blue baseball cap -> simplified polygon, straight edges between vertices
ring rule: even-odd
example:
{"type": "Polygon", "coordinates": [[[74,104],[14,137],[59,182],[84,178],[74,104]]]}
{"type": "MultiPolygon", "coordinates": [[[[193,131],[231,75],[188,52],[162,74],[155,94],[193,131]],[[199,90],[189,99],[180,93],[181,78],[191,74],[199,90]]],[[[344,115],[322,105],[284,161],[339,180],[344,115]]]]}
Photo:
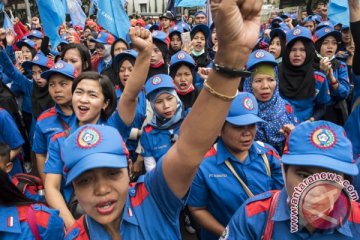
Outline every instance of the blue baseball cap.
{"type": "Polygon", "coordinates": [[[42,39],[43,37],[43,36],[42,32],[41,32],[37,30],[32,30],[27,36],[27,38],[35,38],[42,39]]]}
{"type": "Polygon", "coordinates": [[[338,31],[335,30],[331,27],[325,27],[318,30],[314,33],[313,40],[315,42],[319,41],[320,40],[324,39],[328,36],[334,36],[337,42],[340,42],[342,38],[342,34],[338,31]]]}
{"type": "Polygon", "coordinates": [[[185,22],[181,22],[177,25],[181,25],[183,29],[184,32],[189,32],[191,30],[190,25],[185,22]]]}
{"type": "Polygon", "coordinates": [[[317,121],[315,122],[305,122],[297,126],[291,133],[286,142],[283,155],[281,159],[281,163],[288,165],[311,166],[322,167],[346,174],[351,175],[357,175],[359,171],[354,159],[353,161],[352,145],[350,141],[346,136],[345,130],[342,127],[327,121],[317,121]]]}
{"type": "Polygon", "coordinates": [[[115,40],[115,39],[110,33],[104,32],[100,32],[97,37],[96,39],[92,39],[89,41],[103,44],[107,44],[112,45],[115,40]]]}
{"type": "Polygon", "coordinates": [[[284,13],[280,15],[280,18],[284,19],[284,20],[289,18],[292,16],[288,13],[284,13]]]}
{"type": "Polygon", "coordinates": [[[316,14],[313,16],[314,21],[318,23],[320,23],[322,21],[322,17],[320,15],[316,14]]]}
{"type": "Polygon", "coordinates": [[[159,75],[154,75],[154,76],[148,79],[145,85],[145,90],[146,96],[149,100],[151,94],[157,92],[158,90],[166,88],[175,90],[175,86],[174,85],[173,80],[169,75],[163,74],[157,74],[159,75]]]}
{"type": "Polygon", "coordinates": [[[57,73],[65,76],[72,79],[73,80],[78,76],[78,72],[75,68],[74,65],[67,63],[61,60],[57,61],[54,66],[50,69],[42,73],[41,72],[41,77],[47,80],[49,80],[52,75],[57,73]]]}
{"type": "Polygon", "coordinates": [[[344,30],[349,30],[350,28],[350,26],[348,25],[342,25],[342,30],[341,28],[342,32],[344,30]]]}
{"type": "Polygon", "coordinates": [[[168,38],[166,34],[167,33],[165,33],[162,31],[156,31],[158,30],[154,31],[153,30],[152,35],[153,41],[157,41],[162,43],[168,45],[168,38]]]}
{"type": "Polygon", "coordinates": [[[193,58],[186,52],[181,50],[172,56],[170,60],[170,72],[171,70],[171,69],[180,64],[186,64],[191,67],[194,68],[196,64],[193,58]]]}
{"type": "Polygon", "coordinates": [[[79,128],[66,139],[61,150],[61,157],[65,164],[67,171],[66,185],[70,184],[72,181],[86,171],[97,168],[128,168],[128,151],[119,132],[114,128],[109,126],[89,124],[79,128]]]}
{"type": "Polygon", "coordinates": [[[170,28],[169,36],[170,38],[172,34],[177,33],[180,35],[184,32],[183,28],[181,24],[178,24],[174,26],[175,27],[170,28]]]}
{"type": "Polygon", "coordinates": [[[255,97],[253,94],[246,92],[240,92],[233,101],[230,108],[229,112],[226,118],[226,121],[236,126],[243,126],[265,121],[258,116],[258,105],[255,97]]]}
{"type": "Polygon", "coordinates": [[[271,22],[271,28],[278,28],[280,27],[280,23],[283,23],[283,19],[281,17],[278,17],[274,18],[271,22]]]}
{"type": "Polygon", "coordinates": [[[31,40],[25,37],[23,39],[16,43],[16,46],[20,49],[23,47],[21,46],[26,46],[30,48],[37,49],[37,47],[35,43],[31,40]]]}
{"type": "Polygon", "coordinates": [[[158,30],[159,30],[159,25],[158,24],[154,24],[154,25],[149,26],[148,30],[151,32],[158,30]]]}
{"type": "Polygon", "coordinates": [[[276,67],[278,65],[273,55],[267,51],[261,49],[253,52],[252,52],[250,56],[247,64],[247,68],[249,71],[253,70],[255,66],[261,63],[264,63],[272,65],[274,67],[276,67]]]}
{"type": "Polygon", "coordinates": [[[131,58],[136,59],[138,55],[138,52],[132,49],[130,50],[126,50],[115,56],[114,61],[116,64],[120,62],[120,61],[126,57],[130,57],[131,58]]]}
{"type": "Polygon", "coordinates": [[[278,28],[275,28],[271,30],[270,35],[271,40],[274,36],[279,35],[285,39],[286,37],[286,33],[291,29],[284,23],[280,23],[278,28]]]}
{"type": "Polygon", "coordinates": [[[315,17],[312,15],[310,15],[308,16],[303,19],[303,23],[310,22],[308,21],[315,22],[315,17]]]}
{"type": "Polygon", "coordinates": [[[206,18],[207,14],[203,11],[197,11],[196,13],[195,11],[194,17],[198,16],[199,15],[204,15],[206,18]]]}
{"type": "Polygon", "coordinates": [[[199,24],[197,25],[191,29],[190,36],[191,34],[191,39],[193,39],[196,33],[200,31],[204,33],[206,39],[208,39],[210,34],[210,30],[208,26],[204,24],[199,24]]]}
{"type": "Polygon", "coordinates": [[[321,29],[322,28],[327,27],[334,28],[334,25],[329,21],[324,21],[319,24],[318,25],[315,29],[315,31],[317,31],[321,29]]]}
{"type": "Polygon", "coordinates": [[[287,32],[286,39],[286,45],[288,45],[292,42],[300,39],[304,39],[312,41],[312,36],[310,31],[308,28],[300,26],[298,26],[294,28],[287,32]]]}
{"type": "Polygon", "coordinates": [[[49,58],[42,53],[39,53],[35,55],[35,57],[31,60],[33,61],[27,61],[23,62],[22,66],[24,69],[31,70],[31,69],[33,65],[37,65],[41,67],[43,67],[50,68],[54,66],[54,62],[49,58]]]}

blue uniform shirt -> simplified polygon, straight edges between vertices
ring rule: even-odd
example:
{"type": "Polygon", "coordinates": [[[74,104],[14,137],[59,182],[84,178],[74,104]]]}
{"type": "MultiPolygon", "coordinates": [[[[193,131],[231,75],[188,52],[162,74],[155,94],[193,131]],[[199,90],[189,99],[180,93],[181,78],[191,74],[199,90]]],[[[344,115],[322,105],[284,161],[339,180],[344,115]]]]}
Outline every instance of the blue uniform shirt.
{"type": "MultiPolygon", "coordinates": [[[[63,195],[66,202],[70,202],[69,201],[73,192],[72,185],[65,186],[67,170],[65,168],[64,163],[61,158],[61,147],[63,143],[67,138],[67,134],[63,131],[55,134],[51,138],[49,145],[48,151],[48,155],[46,160],[44,169],[44,173],[58,174],[62,174],[61,191],[62,195],[63,195]]],[[[130,128],[125,125],[116,110],[111,117],[105,122],[99,120],[98,124],[104,124],[116,128],[119,132],[123,138],[125,143],[129,135],[130,128]]],[[[77,121],[70,127],[70,134],[74,132],[78,128],[77,121]]]]}
{"type": "Polygon", "coordinates": [[[142,147],[142,153],[143,157],[153,157],[156,162],[170,149],[173,143],[172,143],[171,139],[174,139],[174,136],[178,135],[179,131],[182,121],[180,121],[171,129],[158,129],[150,125],[146,126],[140,138],[140,140],[142,147]]]}
{"type": "MultiPolygon", "coordinates": [[[[138,96],[138,102],[136,107],[136,111],[134,120],[131,126],[131,128],[141,129],[144,121],[146,117],[146,101],[145,92],[141,91],[138,96]]],[[[129,151],[135,151],[138,145],[138,140],[131,140],[129,138],[127,142],[126,140],[126,145],[129,151]]],[[[116,88],[117,103],[119,101],[122,94],[122,90],[120,88],[116,88]]]]}
{"type": "Polygon", "coordinates": [[[334,71],[334,76],[337,80],[339,84],[337,90],[335,91],[332,86],[329,86],[331,97],[331,103],[335,103],[336,101],[340,101],[346,99],[348,96],[350,92],[350,85],[348,71],[347,65],[343,62],[340,62],[340,66],[334,71]]]}
{"type": "MultiPolygon", "coordinates": [[[[145,239],[181,239],[179,224],[179,217],[180,211],[186,202],[176,196],[169,187],[163,175],[162,160],[160,160],[155,169],[139,179],[137,183],[130,186],[128,196],[124,208],[119,230],[122,239],[134,239],[138,240],[145,239]]],[[[85,219],[81,217],[69,231],[65,238],[66,240],[77,239],[97,239],[108,240],[112,239],[102,226],[86,214],[85,219]],[[88,232],[86,231],[84,221],[86,221],[88,232]]]]}
{"type": "MultiPolygon", "coordinates": [[[[20,147],[21,147],[24,142],[24,141],[11,115],[5,110],[0,108],[0,143],[2,143],[7,144],[10,148],[11,149],[16,149],[20,147]]],[[[17,157],[12,161],[14,165],[12,171],[8,174],[12,176],[17,173],[23,173],[22,168],[20,160],[17,157]]]]}
{"type": "Polygon", "coordinates": [[[32,150],[36,153],[41,154],[46,154],[48,150],[48,146],[51,138],[55,133],[61,132],[65,130],[60,122],[59,118],[62,118],[69,127],[75,125],[76,117],[75,113],[70,116],[66,116],[62,111],[58,105],[55,106],[43,112],[39,117],[36,124],[34,133],[32,150]]]}
{"type": "MultiPolygon", "coordinates": [[[[274,225],[271,239],[278,240],[289,239],[293,240],[312,239],[334,240],[351,239],[360,239],[360,223],[359,214],[360,208],[358,203],[352,202],[352,213],[353,217],[339,228],[334,230],[326,230],[320,231],[316,230],[312,235],[305,228],[295,233],[290,233],[290,210],[287,201],[287,193],[285,188],[280,193],[272,219],[274,221],[274,225]]],[[[253,239],[261,239],[265,229],[273,192],[267,192],[254,197],[246,201],[238,210],[232,218],[228,225],[228,237],[224,239],[244,240],[253,239]]]]}
{"type": "Polygon", "coordinates": [[[318,71],[314,71],[314,76],[316,83],[315,87],[316,89],[316,94],[313,98],[307,99],[296,100],[294,99],[283,98],[289,102],[294,108],[296,117],[299,123],[300,123],[307,120],[311,117],[312,117],[314,112],[313,111],[314,107],[316,104],[321,105],[327,105],[329,104],[331,99],[330,96],[330,92],[327,80],[324,74],[318,71]]]}
{"type": "MultiPolygon", "coordinates": [[[[0,239],[13,240],[24,240],[35,239],[33,234],[29,226],[28,209],[31,205],[27,205],[23,206],[0,206],[0,239]]],[[[32,205],[35,215],[35,223],[39,233],[41,239],[46,239],[59,240],[63,239],[64,233],[64,224],[62,219],[60,218],[58,210],[50,209],[43,205],[34,204],[32,205]]]]}
{"type": "MultiPolygon", "coordinates": [[[[235,170],[254,195],[273,189],[281,189],[283,186],[283,182],[279,158],[275,149],[266,144],[264,148],[256,142],[254,142],[245,161],[242,163],[228,151],[221,138],[217,145],[217,151],[213,148],[209,151],[202,162],[192,185],[188,203],[189,206],[198,207],[207,207],[207,210],[225,227],[235,212],[248,197],[245,191],[237,179],[225,164],[225,160],[229,159],[235,170]],[[265,165],[261,154],[266,154],[268,159],[271,171],[271,178],[267,174],[265,165]]],[[[207,231],[202,228],[201,235],[202,239],[218,239],[218,237],[207,231]]]]}
{"type": "Polygon", "coordinates": [[[355,100],[356,102],[356,99],[360,97],[360,75],[356,75],[354,72],[352,75],[352,79],[354,86],[353,97],[352,102],[353,104],[355,100]]]}

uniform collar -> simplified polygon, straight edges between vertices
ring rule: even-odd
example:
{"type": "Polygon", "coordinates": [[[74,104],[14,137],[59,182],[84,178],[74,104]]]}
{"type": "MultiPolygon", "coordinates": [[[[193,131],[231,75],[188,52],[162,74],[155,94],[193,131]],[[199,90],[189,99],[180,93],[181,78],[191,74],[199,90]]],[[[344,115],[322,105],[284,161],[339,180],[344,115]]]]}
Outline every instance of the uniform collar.
{"type": "Polygon", "coordinates": [[[135,213],[131,205],[130,196],[133,193],[135,194],[135,188],[129,188],[129,194],[126,201],[123,213],[121,225],[123,225],[123,223],[124,221],[134,225],[139,225],[138,221],[135,215],[135,213]],[[132,192],[133,190],[134,192],[132,192]]]}
{"type": "MultiPolygon", "coordinates": [[[[229,159],[235,162],[239,162],[239,161],[227,148],[221,138],[220,138],[217,143],[217,153],[216,157],[218,165],[222,164],[228,159],[229,159]]],[[[255,141],[254,141],[249,151],[249,154],[247,158],[247,159],[242,163],[246,165],[246,164],[250,163],[250,159],[254,159],[259,155],[264,154],[268,151],[267,150],[266,148],[261,146],[255,141]]]]}
{"type": "MultiPolygon", "coordinates": [[[[284,221],[290,221],[290,210],[287,201],[288,196],[287,192],[285,188],[283,188],[280,193],[278,200],[272,220],[277,222],[284,221]]],[[[336,230],[343,235],[347,236],[351,238],[353,237],[351,230],[349,221],[345,221],[347,222],[341,227],[336,230]]],[[[330,231],[328,232],[332,231],[334,230],[328,230],[330,231]]]]}
{"type": "Polygon", "coordinates": [[[19,218],[18,211],[16,206],[4,207],[6,206],[1,206],[0,209],[0,232],[19,233],[21,233],[21,227],[19,218]]]}
{"type": "MultiPolygon", "coordinates": [[[[55,104],[55,107],[56,113],[62,117],[67,118],[65,117],[70,117],[71,115],[65,115],[64,112],[63,112],[58,104],[55,104]]],[[[73,111],[72,115],[74,115],[75,114],[73,111]]]]}

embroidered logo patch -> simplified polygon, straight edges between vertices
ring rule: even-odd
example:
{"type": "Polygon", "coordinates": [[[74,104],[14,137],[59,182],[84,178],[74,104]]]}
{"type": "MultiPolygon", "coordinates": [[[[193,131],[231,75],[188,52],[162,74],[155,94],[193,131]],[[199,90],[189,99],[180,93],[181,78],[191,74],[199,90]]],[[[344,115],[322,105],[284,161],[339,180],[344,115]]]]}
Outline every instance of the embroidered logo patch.
{"type": "Polygon", "coordinates": [[[155,30],[152,34],[152,36],[157,36],[158,34],[157,30],[156,32],[155,30]]]}
{"type": "Polygon", "coordinates": [[[250,111],[254,109],[254,104],[251,98],[247,97],[243,100],[243,105],[245,108],[246,109],[250,111]]]}
{"type": "Polygon", "coordinates": [[[97,38],[100,39],[102,37],[101,33],[99,33],[97,38]]]}
{"type": "Polygon", "coordinates": [[[60,69],[64,68],[64,64],[60,62],[59,62],[55,64],[54,68],[56,69],[60,69]]]}
{"type": "Polygon", "coordinates": [[[185,53],[181,52],[177,55],[177,57],[180,61],[181,60],[185,58],[186,57],[185,53]]]}
{"type": "Polygon", "coordinates": [[[101,136],[99,132],[95,129],[91,127],[87,127],[87,128],[82,129],[78,135],[77,141],[77,145],[81,148],[91,148],[96,146],[100,141],[101,140],[101,136]]]}
{"type": "Polygon", "coordinates": [[[263,58],[265,55],[266,54],[262,51],[259,51],[255,54],[255,58],[263,58]]]}
{"type": "Polygon", "coordinates": [[[33,59],[33,61],[38,61],[39,60],[39,56],[37,54],[33,59]]]}
{"type": "Polygon", "coordinates": [[[311,140],[314,146],[317,147],[321,149],[327,149],[331,148],[336,144],[337,138],[335,133],[329,128],[324,126],[316,129],[311,135],[311,140]]]}
{"type": "Polygon", "coordinates": [[[157,76],[152,79],[152,83],[153,85],[157,85],[161,83],[162,81],[163,80],[159,77],[157,76]]]}
{"type": "Polygon", "coordinates": [[[327,33],[329,33],[331,31],[330,28],[325,28],[324,32],[327,33]]]}
{"type": "Polygon", "coordinates": [[[301,33],[301,29],[296,29],[293,31],[293,35],[296,36],[300,35],[301,33]]]}

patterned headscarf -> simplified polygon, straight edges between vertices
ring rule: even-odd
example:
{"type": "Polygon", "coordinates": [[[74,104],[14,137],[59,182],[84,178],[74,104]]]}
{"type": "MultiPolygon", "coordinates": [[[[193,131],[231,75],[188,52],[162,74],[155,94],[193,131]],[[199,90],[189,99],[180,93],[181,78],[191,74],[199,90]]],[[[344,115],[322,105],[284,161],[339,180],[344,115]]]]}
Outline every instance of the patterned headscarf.
{"type": "MultiPolygon", "coordinates": [[[[266,121],[266,123],[258,123],[257,126],[256,140],[262,141],[271,145],[277,149],[281,154],[285,138],[279,131],[286,124],[295,124],[294,115],[293,111],[290,104],[285,101],[279,94],[277,68],[274,68],[275,72],[276,86],[272,97],[269,101],[265,102],[258,101],[259,111],[259,117],[266,121]]],[[[252,85],[253,77],[251,76],[246,79],[244,83],[244,92],[248,92],[253,93],[252,85]]]]}

